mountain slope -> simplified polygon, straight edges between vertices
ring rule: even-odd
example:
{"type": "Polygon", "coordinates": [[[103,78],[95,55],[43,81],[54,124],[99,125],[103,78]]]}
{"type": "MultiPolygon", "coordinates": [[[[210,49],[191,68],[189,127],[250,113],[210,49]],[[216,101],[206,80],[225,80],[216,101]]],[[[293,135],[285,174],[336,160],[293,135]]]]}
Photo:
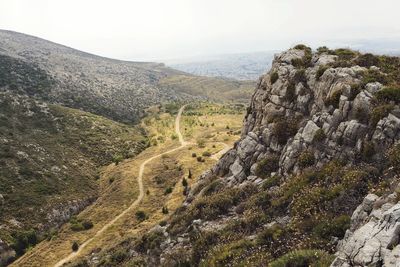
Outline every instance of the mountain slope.
{"type": "MultiPolygon", "coordinates": [[[[363,54],[346,49],[330,50],[324,47],[314,53],[306,46],[300,45],[275,57],[271,71],[260,79],[245,118],[241,138],[221,159],[212,169],[204,173],[192,188],[184,205],[173,214],[165,226],[156,226],[138,240],[128,240],[119,246],[119,251],[125,251],[127,256],[119,266],[140,259],[150,266],[297,266],[329,266],[333,260],[337,242],[345,236],[336,266],[349,266],[353,264],[382,263],[389,264],[399,247],[397,224],[398,182],[400,128],[400,58],[363,54]],[[366,200],[368,208],[363,212],[358,206],[366,195],[372,192],[383,197],[381,203],[374,204],[375,213],[369,208],[378,197],[374,197],[373,201],[366,200]],[[369,227],[383,238],[364,243],[357,238],[369,227]],[[348,252],[357,256],[354,261],[346,256],[348,252]],[[380,224],[373,220],[374,216],[382,219],[380,224]],[[384,235],[390,234],[390,240],[384,235]]],[[[88,256],[88,266],[102,266],[101,261],[94,261],[88,256]]],[[[113,257],[116,249],[101,253],[104,258],[113,257]]]]}
{"type": "MultiPolygon", "coordinates": [[[[188,99],[203,98],[207,95],[202,91],[193,94],[189,91],[175,90],[174,86],[164,86],[158,83],[160,79],[176,75],[191,75],[166,67],[162,64],[141,62],[130,62],[110,59],[86,53],[35,37],[19,33],[7,31],[0,31],[0,55],[8,56],[7,61],[21,61],[47,76],[47,80],[52,81],[45,90],[33,91],[29,88],[24,90],[31,95],[35,95],[53,103],[60,103],[69,107],[78,108],[116,120],[129,123],[137,122],[143,114],[143,110],[149,106],[160,103],[188,99]]],[[[219,83],[224,83],[223,79],[219,83]]]]}
{"type": "Polygon", "coordinates": [[[98,167],[106,165],[119,158],[132,157],[141,151],[146,145],[145,138],[139,129],[115,122],[93,114],[56,105],[50,105],[25,96],[13,94],[9,92],[0,92],[0,215],[0,240],[13,245],[14,250],[19,254],[23,253],[25,249],[47,235],[50,229],[55,229],[88,205],[96,198],[98,185],[96,180],[98,176],[98,167]],[[22,240],[31,234],[32,240],[28,242],[22,240]]]}

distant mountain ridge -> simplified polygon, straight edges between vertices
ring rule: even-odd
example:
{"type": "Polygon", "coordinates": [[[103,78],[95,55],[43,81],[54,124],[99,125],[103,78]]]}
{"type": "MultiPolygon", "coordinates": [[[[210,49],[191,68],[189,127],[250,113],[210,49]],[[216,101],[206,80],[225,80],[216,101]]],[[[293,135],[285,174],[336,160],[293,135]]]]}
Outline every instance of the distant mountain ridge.
{"type": "Polygon", "coordinates": [[[244,53],[220,55],[205,59],[193,59],[180,63],[176,63],[172,62],[168,65],[176,69],[196,75],[214,77],[225,77],[238,80],[257,80],[261,74],[265,72],[269,67],[274,55],[278,51],[267,51],[263,52],[244,53]]]}
{"type": "MultiPolygon", "coordinates": [[[[0,30],[0,55],[4,62],[8,62],[20,78],[16,81],[23,81],[25,75],[18,66],[31,66],[29,72],[40,72],[40,76],[45,80],[52,81],[51,85],[47,84],[47,89],[37,88],[30,92],[22,92],[52,103],[58,103],[73,108],[77,108],[113,119],[121,122],[134,123],[143,115],[143,111],[149,106],[165,102],[178,101],[193,99],[205,99],[207,94],[208,86],[202,86],[200,90],[190,88],[183,90],[179,85],[177,89],[164,83],[160,84],[161,79],[178,75],[191,77],[192,75],[166,67],[161,63],[121,61],[98,56],[77,50],[42,39],[36,37],[10,31],[0,30]]],[[[8,86],[0,86],[3,90],[14,90],[8,86]]],[[[237,86],[232,88],[233,92],[241,87],[237,86]]],[[[219,84],[224,82],[224,80],[218,80],[219,84]]],[[[251,94],[247,93],[248,100],[251,94]]]]}

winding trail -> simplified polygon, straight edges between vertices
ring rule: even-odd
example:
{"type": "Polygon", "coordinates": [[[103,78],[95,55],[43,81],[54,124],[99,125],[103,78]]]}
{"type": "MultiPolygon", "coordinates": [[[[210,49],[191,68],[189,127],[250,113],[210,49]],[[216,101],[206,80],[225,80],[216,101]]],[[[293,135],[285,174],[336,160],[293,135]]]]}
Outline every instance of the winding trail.
{"type": "Polygon", "coordinates": [[[211,158],[217,161],[221,158],[221,156],[225,154],[226,152],[230,150],[231,147],[227,144],[223,142],[218,142],[218,144],[222,144],[224,147],[223,149],[216,153],[211,156],[211,158]]]}
{"type": "Polygon", "coordinates": [[[131,205],[112,220],[106,224],[90,238],[80,245],[78,250],[70,254],[66,257],[56,263],[53,267],[59,267],[72,260],[76,257],[79,256],[83,249],[89,244],[97,237],[101,235],[109,228],[119,220],[119,219],[138,206],[142,200],[144,196],[144,188],[142,179],[143,177],[144,170],[147,164],[154,159],[159,158],[163,155],[168,154],[181,149],[188,145],[189,143],[185,141],[181,132],[180,131],[180,122],[181,116],[185,106],[182,106],[179,111],[175,120],[175,131],[178,136],[180,146],[157,155],[151,157],[144,161],[140,166],[139,172],[137,180],[139,187],[139,195],[135,201],[131,205]]]}

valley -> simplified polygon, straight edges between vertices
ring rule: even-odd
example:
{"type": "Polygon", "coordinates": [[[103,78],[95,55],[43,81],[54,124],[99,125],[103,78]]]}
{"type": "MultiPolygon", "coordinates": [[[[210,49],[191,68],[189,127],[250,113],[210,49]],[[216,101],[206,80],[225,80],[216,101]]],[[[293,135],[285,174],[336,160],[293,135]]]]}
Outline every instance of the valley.
{"type": "Polygon", "coordinates": [[[194,183],[199,175],[213,164],[221,155],[221,151],[226,151],[239,136],[241,120],[244,112],[243,106],[220,105],[205,103],[199,103],[181,107],[178,111],[174,110],[169,113],[161,113],[155,110],[143,122],[143,126],[156,143],[133,158],[102,168],[99,181],[100,186],[99,195],[96,201],[77,216],[78,221],[90,221],[93,225],[92,229],[76,231],[72,229],[72,223],[67,223],[50,240],[44,240],[15,262],[12,266],[60,266],[70,261],[75,261],[92,253],[111,248],[122,240],[128,238],[137,238],[149,229],[162,222],[180,206],[184,199],[184,191],[194,183]],[[71,247],[75,241],[79,246],[78,250],[74,252],[71,247]]]}

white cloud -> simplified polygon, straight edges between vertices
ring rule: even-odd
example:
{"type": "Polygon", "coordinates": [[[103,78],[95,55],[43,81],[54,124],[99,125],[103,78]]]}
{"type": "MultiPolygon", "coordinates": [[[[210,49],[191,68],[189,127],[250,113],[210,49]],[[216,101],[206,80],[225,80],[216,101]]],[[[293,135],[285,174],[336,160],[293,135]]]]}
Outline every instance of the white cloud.
{"type": "Polygon", "coordinates": [[[149,60],[208,54],[252,51],[284,48],[298,42],[304,42],[313,44],[354,39],[400,38],[400,25],[397,18],[400,2],[396,0],[239,0],[118,0],[111,1],[95,0],[0,0],[0,28],[31,34],[79,49],[106,56],[127,59],[149,60]]]}

